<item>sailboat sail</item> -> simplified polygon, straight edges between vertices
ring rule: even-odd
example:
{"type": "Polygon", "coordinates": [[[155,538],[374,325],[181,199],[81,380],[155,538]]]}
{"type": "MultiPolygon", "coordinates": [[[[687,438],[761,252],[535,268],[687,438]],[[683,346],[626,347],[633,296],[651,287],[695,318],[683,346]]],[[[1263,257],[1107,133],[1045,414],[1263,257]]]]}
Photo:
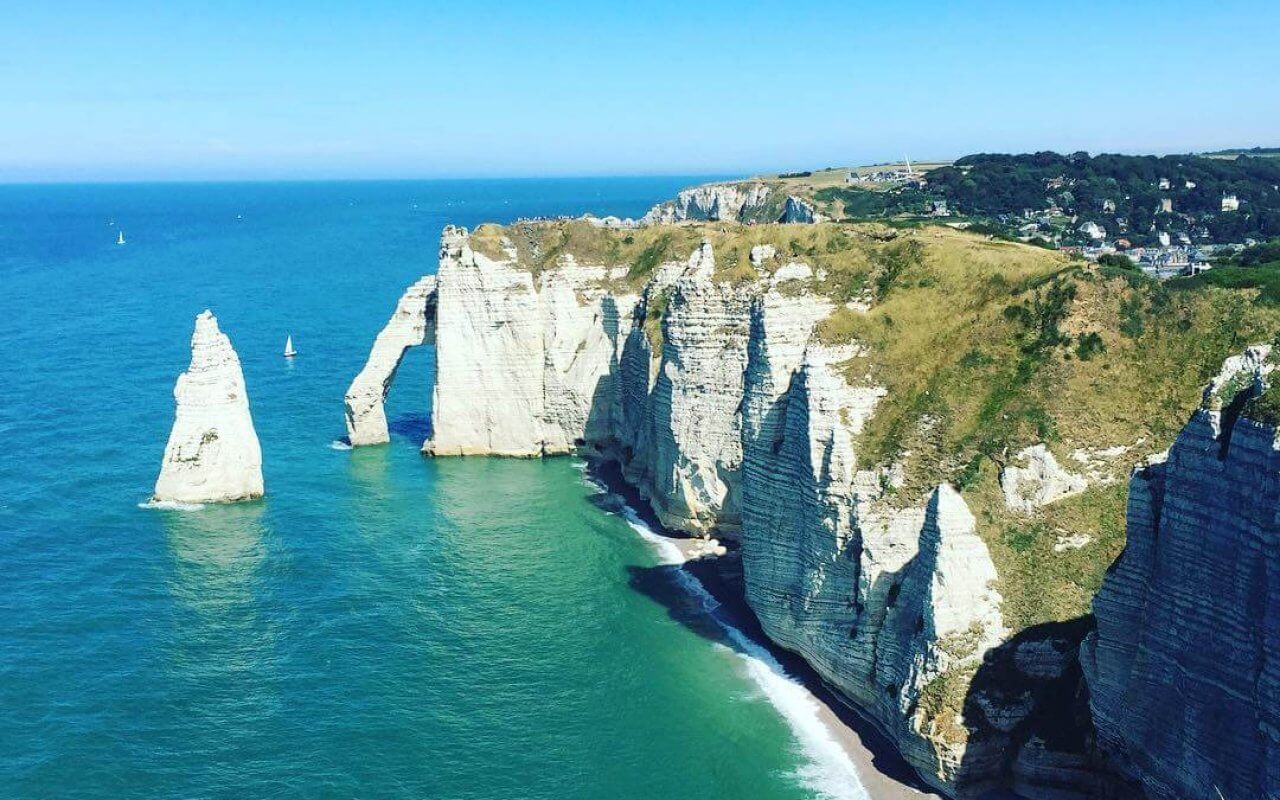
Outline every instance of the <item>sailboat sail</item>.
{"type": "Polygon", "coordinates": [[[296,355],[296,352],[293,346],[291,335],[287,336],[284,352],[284,357],[292,357],[296,355]]]}
{"type": "Polygon", "coordinates": [[[119,230],[118,235],[117,244],[122,245],[126,244],[123,232],[119,230]]]}

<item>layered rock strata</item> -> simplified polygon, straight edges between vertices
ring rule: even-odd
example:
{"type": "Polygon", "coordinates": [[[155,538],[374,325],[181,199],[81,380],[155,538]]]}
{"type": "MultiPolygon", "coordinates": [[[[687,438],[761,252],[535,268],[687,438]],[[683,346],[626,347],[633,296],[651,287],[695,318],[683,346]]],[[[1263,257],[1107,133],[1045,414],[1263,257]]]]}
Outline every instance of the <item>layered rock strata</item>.
{"type": "Polygon", "coordinates": [[[1195,413],[1166,456],[1137,470],[1131,479],[1127,517],[1127,545],[1094,601],[1097,630],[1084,641],[1081,657],[1100,745],[1115,763],[1156,799],[1193,798],[1237,800],[1280,796],[1280,585],[1280,455],[1273,413],[1266,424],[1250,418],[1251,402],[1263,389],[1264,376],[1271,370],[1265,347],[1230,360],[1206,393],[1205,407],[1195,413]]]}
{"type": "MultiPolygon", "coordinates": [[[[814,326],[831,312],[833,304],[813,291],[814,270],[797,261],[766,268],[764,251],[755,260],[758,280],[734,283],[717,279],[715,253],[706,242],[685,260],[660,264],[642,292],[626,289],[607,268],[563,258],[535,274],[517,260],[515,247],[498,260],[473,250],[465,231],[450,228],[444,233],[437,276],[437,358],[433,434],[423,450],[433,455],[486,454],[532,456],[586,449],[616,460],[665,525],[692,533],[739,538],[749,603],[773,640],[804,655],[828,681],[876,720],[921,772],[939,786],[952,788],[963,763],[974,764],[960,707],[931,702],[948,676],[973,669],[1004,634],[994,566],[961,496],[941,485],[920,506],[896,507],[886,491],[886,475],[859,466],[855,440],[885,390],[847,382],[835,365],[854,355],[853,349],[825,347],[814,338],[814,326]]],[[[992,714],[1004,718],[1022,707],[992,700],[992,714]]]]}
{"type": "Polygon", "coordinates": [[[738,221],[767,205],[770,199],[771,189],[763,183],[734,183],[730,184],[710,184],[680,191],[674,200],[661,203],[649,211],[643,219],[646,224],[668,223],[699,220],[704,221],[738,221]]]}
{"type": "Polygon", "coordinates": [[[611,293],[604,288],[614,277],[605,266],[578,265],[570,256],[536,276],[518,264],[513,247],[505,259],[493,259],[472,249],[465,229],[447,228],[443,234],[437,275],[436,370],[432,415],[434,436],[424,444],[424,452],[433,455],[492,454],[510,456],[537,456],[569,452],[578,443],[607,437],[615,427],[618,410],[618,371],[623,343],[627,340],[638,296],[625,292],[611,293]]]}
{"type": "Polygon", "coordinates": [[[436,277],[428,276],[411,285],[400,299],[392,316],[376,338],[365,365],[347,390],[345,398],[345,418],[349,442],[354,446],[384,443],[390,440],[384,404],[398,368],[408,348],[434,342],[436,297],[436,277]]]}
{"type": "MultiPolygon", "coordinates": [[[[465,229],[444,232],[435,287],[436,313],[410,311],[414,323],[376,347],[351,396],[377,409],[403,348],[436,332],[436,374],[430,454],[490,453],[524,457],[584,450],[613,460],[669,528],[738,539],[747,599],[771,639],[795,652],[884,731],[924,778],[951,795],[970,796],[991,786],[1013,786],[1029,797],[1131,797],[1139,790],[1111,778],[1113,764],[1154,797],[1258,797],[1280,793],[1280,710],[1279,615],[1270,602],[1280,569],[1275,508],[1280,507],[1280,453],[1271,408],[1257,406],[1272,361],[1266,347],[1252,348],[1227,363],[1165,461],[1142,467],[1129,484],[1129,543],[1094,603],[1097,626],[1088,617],[1007,632],[992,559],[961,494],[941,484],[920,504],[897,500],[898,471],[861,464],[857,443],[885,390],[845,370],[859,347],[825,345],[813,332],[834,306],[814,289],[822,274],[759,243],[726,281],[707,242],[685,259],[659,263],[642,289],[626,283],[625,270],[581,263],[567,255],[532,270],[507,241],[499,258],[473,250],[465,229]]],[[[1073,454],[1087,475],[1066,470],[1041,444],[1017,454],[1000,477],[1007,507],[1026,513],[1110,479],[1110,466],[1127,448],[1073,454]]],[[[661,213],[682,219],[727,219],[764,199],[701,186],[661,213]]],[[[1084,547],[1089,538],[1060,538],[1052,552],[1084,547]]],[[[710,540],[694,552],[721,553],[710,540]]]]}
{"type": "Polygon", "coordinates": [[[264,492],[261,449],[253,424],[241,365],[228,337],[220,331],[216,318],[208,309],[197,316],[191,343],[190,366],[178,379],[174,390],[176,413],[152,499],[156,502],[196,503],[237,501],[261,497],[264,492]]]}
{"type": "MultiPolygon", "coordinates": [[[[627,285],[620,270],[580,262],[565,254],[535,270],[522,263],[513,245],[496,258],[473,250],[465,230],[449,228],[443,236],[436,287],[436,383],[429,454],[547,455],[581,449],[614,460],[667,526],[696,534],[737,538],[748,602],[771,640],[802,655],[828,683],[878,725],[926,780],[950,794],[966,797],[1000,784],[1043,797],[1132,797],[1134,790],[1113,781],[1094,741],[1154,797],[1254,797],[1276,792],[1278,672],[1268,657],[1280,640],[1280,617],[1270,606],[1278,570],[1275,514],[1280,500],[1280,464],[1274,430],[1247,417],[1271,364],[1265,347],[1228,362],[1165,463],[1149,465],[1132,478],[1128,546],[1095,603],[1098,630],[1077,647],[1093,623],[1087,618],[1010,632],[1005,625],[995,566],[963,497],[945,483],[914,504],[898,500],[898,471],[861,464],[858,441],[886,390],[847,371],[858,345],[829,346],[814,334],[834,305],[814,289],[820,276],[803,261],[782,261],[773,247],[757,245],[746,260],[753,272],[726,281],[707,242],[685,259],[658,264],[642,289],[627,285]]],[[[1067,472],[1042,445],[1019,454],[1001,478],[1008,506],[1027,513],[1105,478],[1067,472]]],[[[1055,553],[1082,545],[1068,538],[1055,553]]]]}

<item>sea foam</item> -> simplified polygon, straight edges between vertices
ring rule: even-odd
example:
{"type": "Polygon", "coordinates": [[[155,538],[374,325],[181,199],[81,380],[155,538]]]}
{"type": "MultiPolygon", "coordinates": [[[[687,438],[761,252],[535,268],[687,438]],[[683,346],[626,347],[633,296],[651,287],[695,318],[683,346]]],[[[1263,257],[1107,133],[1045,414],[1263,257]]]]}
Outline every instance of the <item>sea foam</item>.
{"type": "MultiPolygon", "coordinates": [[[[799,783],[827,800],[870,800],[870,796],[862,785],[855,766],[844,748],[821,717],[819,703],[802,683],[787,674],[786,670],[767,649],[713,613],[720,605],[700,581],[683,567],[687,559],[681,550],[670,538],[656,533],[622,497],[614,496],[619,501],[617,514],[655,550],[662,564],[676,567],[674,574],[682,589],[700,603],[703,609],[724,632],[732,647],[721,645],[740,658],[747,675],[785,720],[803,749],[807,763],[797,769],[794,776],[799,783]]],[[[574,465],[582,472],[584,482],[599,493],[609,493],[606,486],[587,472],[587,466],[579,462],[574,465]]]]}
{"type": "Polygon", "coordinates": [[[328,445],[331,449],[339,451],[348,451],[353,449],[351,444],[341,440],[334,440],[328,445]]]}
{"type": "Polygon", "coordinates": [[[163,501],[150,500],[136,504],[137,507],[143,509],[149,509],[179,511],[197,511],[204,508],[204,504],[200,503],[188,503],[176,501],[163,501]]]}

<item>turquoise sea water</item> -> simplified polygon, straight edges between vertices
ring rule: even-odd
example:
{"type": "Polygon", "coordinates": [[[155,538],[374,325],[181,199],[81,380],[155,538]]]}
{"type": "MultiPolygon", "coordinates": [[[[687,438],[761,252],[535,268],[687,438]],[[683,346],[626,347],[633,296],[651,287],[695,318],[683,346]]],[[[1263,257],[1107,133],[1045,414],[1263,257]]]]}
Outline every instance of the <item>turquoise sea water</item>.
{"type": "Polygon", "coordinates": [[[432,353],[412,351],[390,398],[391,445],[341,451],[343,392],[404,287],[434,267],[441,225],[582,212],[635,215],[695,178],[666,179],[364,183],[0,187],[0,350],[8,394],[0,415],[0,798],[799,798],[820,795],[857,796],[855,783],[795,691],[762,661],[698,632],[704,603],[570,460],[422,459],[416,450],[426,433],[432,353]],[[153,484],[173,414],[172,383],[187,364],[193,317],[210,306],[240,353],[263,451],[266,500],[184,512],[140,508],[153,484]],[[287,333],[302,354],[291,364],[279,356],[287,333]]]}

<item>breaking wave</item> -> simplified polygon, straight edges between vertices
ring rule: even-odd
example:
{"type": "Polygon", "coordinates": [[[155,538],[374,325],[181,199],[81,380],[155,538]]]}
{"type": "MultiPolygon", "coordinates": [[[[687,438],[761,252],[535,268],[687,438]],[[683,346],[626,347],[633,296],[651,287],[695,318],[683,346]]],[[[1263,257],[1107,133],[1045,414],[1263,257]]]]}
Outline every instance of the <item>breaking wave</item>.
{"type": "Polygon", "coordinates": [[[204,503],[187,503],[176,501],[165,501],[149,500],[137,504],[137,508],[149,509],[180,511],[197,511],[204,508],[204,503]]]}
{"type": "Polygon", "coordinates": [[[801,682],[787,674],[786,670],[768,650],[735,627],[714,614],[720,604],[697,578],[682,567],[687,560],[679,547],[666,537],[655,532],[624,499],[610,492],[605,484],[590,475],[586,464],[575,462],[586,484],[601,494],[611,494],[618,502],[616,513],[639,535],[654,548],[662,564],[674,567],[673,574],[683,590],[700,603],[704,612],[724,631],[730,645],[721,645],[741,659],[746,674],[785,720],[802,748],[807,763],[797,769],[794,776],[799,783],[827,800],[871,800],[860,780],[856,768],[845,749],[821,717],[821,704],[801,682]]]}

